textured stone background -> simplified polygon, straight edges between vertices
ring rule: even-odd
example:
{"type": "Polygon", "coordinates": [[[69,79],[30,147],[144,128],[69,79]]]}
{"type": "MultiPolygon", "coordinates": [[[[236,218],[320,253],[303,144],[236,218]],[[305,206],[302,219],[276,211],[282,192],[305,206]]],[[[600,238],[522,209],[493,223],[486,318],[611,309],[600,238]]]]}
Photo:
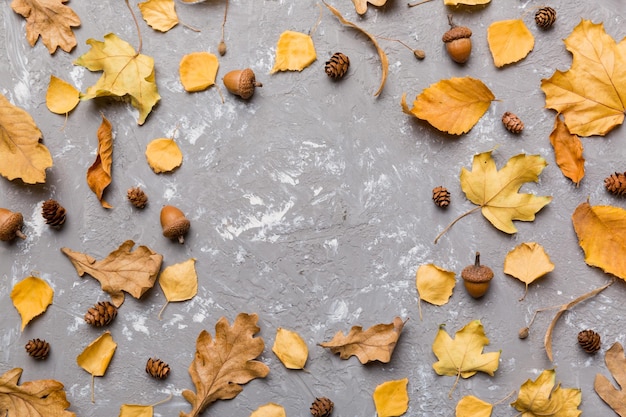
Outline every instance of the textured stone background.
{"type": "MultiPolygon", "coordinates": [[[[542,337],[553,313],[541,313],[525,342],[516,336],[537,308],[564,303],[609,281],[609,276],[586,265],[569,217],[581,202],[624,206],[624,201],[607,194],[601,180],[612,172],[625,170],[624,128],[617,128],[605,137],[584,138],[587,173],[578,189],[558,171],[548,139],[555,113],[545,110],[540,80],[569,67],[572,58],[561,42],[582,18],[604,23],[607,32],[618,40],[626,36],[624,0],[549,1],[559,14],[552,30],[540,31],[533,22],[534,9],[543,2],[507,0],[476,8],[447,8],[438,0],[412,9],[399,0],[357,16],[350,0],[332,2],[348,18],[376,35],[399,39],[426,52],[426,60],[418,61],[400,43],[380,40],[390,60],[390,75],[381,97],[372,97],[381,76],[378,56],[367,38],[343,25],[324,8],[321,23],[313,35],[319,59],[303,72],[270,74],[277,39],[283,30],[310,31],[322,10],[317,2],[298,0],[231,0],[226,31],[227,55],[220,59],[219,79],[231,69],[251,67],[264,85],[248,103],[227,94],[223,105],[215,88],[195,94],[184,93],[178,77],[178,62],[185,53],[217,50],[224,1],[209,1],[195,5],[176,4],[180,20],[203,30],[199,34],[179,25],[166,34],[155,32],[140,20],[144,54],[155,57],[157,82],[162,99],[142,127],[136,124],[136,110],[123,103],[95,100],[81,103],[67,118],[49,113],[44,98],[51,73],[84,90],[101,76],[71,64],[89,48],[84,41],[113,32],[136,47],[137,32],[124,2],[68,2],[83,22],[75,32],[79,45],[69,54],[59,51],[51,57],[40,41],[32,49],[25,39],[24,20],[2,2],[0,93],[33,116],[55,161],[43,185],[29,186],[0,179],[0,206],[23,212],[28,239],[0,246],[0,374],[14,367],[24,368],[22,381],[51,378],[64,382],[72,410],[79,416],[111,417],[123,403],[152,404],[174,393],[172,401],[155,408],[155,416],[173,416],[190,409],[180,392],[193,387],[187,371],[201,329],[214,333],[214,324],[222,315],[232,321],[238,312],[257,312],[266,348],[260,359],[272,369],[267,379],[250,382],[235,400],[215,403],[204,415],[245,416],[269,400],[284,405],[289,416],[306,415],[314,396],[329,396],[336,404],[335,416],[375,416],[371,392],[384,381],[409,377],[409,416],[451,416],[458,400],[469,393],[494,403],[543,370],[555,367],[563,387],[581,387],[584,415],[605,416],[613,414],[592,389],[595,373],[607,374],[602,355],[614,341],[626,342],[623,325],[625,288],[622,281],[564,315],[555,331],[554,364],[547,361],[542,337]],[[199,293],[191,302],[169,304],[161,321],[156,317],[165,300],[158,285],[139,300],[128,297],[110,331],[119,346],[105,377],[95,379],[95,405],[90,402],[90,376],[76,365],[76,356],[103,331],[84,324],[83,313],[97,301],[109,299],[92,277],[80,278],[59,248],[68,247],[101,259],[129,238],[164,255],[164,267],[194,257],[199,275],[199,293]],[[538,183],[525,185],[521,190],[555,197],[532,223],[516,222],[520,233],[510,236],[499,232],[477,213],[460,221],[434,246],[433,239],[452,219],[473,206],[463,195],[458,178],[462,166],[470,168],[473,154],[493,149],[498,167],[518,153],[541,154],[549,163],[538,183]],[[401,112],[400,97],[405,91],[410,99],[439,79],[469,75],[482,79],[498,98],[469,134],[452,138],[401,112]],[[436,376],[431,345],[440,324],[452,334],[473,319],[481,319],[491,343],[485,351],[503,350],[496,376],[479,375],[460,381],[451,401],[446,395],[455,378],[436,376]],[[431,262],[459,273],[478,249],[496,274],[490,293],[476,302],[459,286],[447,306],[424,305],[420,321],[414,275],[418,265],[431,262]],[[352,326],[391,322],[396,314],[408,320],[390,364],[361,365],[355,358],[344,361],[315,345],[352,326]],[[536,38],[535,49],[522,63],[495,69],[486,42],[486,29],[493,21],[522,17],[536,38]],[[542,244],[557,268],[532,286],[523,302],[524,284],[502,273],[505,254],[522,241],[542,244]],[[104,196],[115,208],[104,210],[86,185],[85,174],[94,159],[101,113],[111,121],[115,134],[113,180],[104,196]],[[55,288],[54,304],[21,333],[19,317],[9,298],[11,287],[33,271],[55,288]],[[298,331],[310,346],[308,372],[287,371],[270,350],[278,326],[298,331]],[[145,146],[151,139],[173,135],[184,153],[184,164],[171,175],[155,175],[145,161],[145,146]],[[447,13],[474,30],[472,58],[465,66],[456,65],[446,56],[440,37],[447,29],[447,13]],[[162,238],[158,216],[163,204],[178,205],[193,224],[184,246],[162,238]],[[42,201],[54,197],[68,210],[68,221],[60,231],[49,229],[40,215],[42,201]],[[352,65],[346,79],[333,83],[323,72],[324,62],[337,50],[349,55],[352,65]],[[576,344],[576,334],[587,327],[600,332],[604,341],[601,353],[589,357],[576,344]],[[34,362],[24,351],[25,342],[36,337],[50,341],[53,350],[47,362],[34,362]],[[151,380],[143,368],[151,355],[170,363],[172,374],[165,382],[151,380]],[[507,109],[516,112],[527,124],[522,136],[511,136],[499,121],[507,109]],[[143,212],[126,202],[126,189],[141,184],[151,201],[143,212]],[[452,193],[452,204],[445,212],[436,208],[430,198],[433,186],[446,185],[452,193]]],[[[513,416],[518,413],[505,403],[494,409],[494,416],[513,416]]]]}

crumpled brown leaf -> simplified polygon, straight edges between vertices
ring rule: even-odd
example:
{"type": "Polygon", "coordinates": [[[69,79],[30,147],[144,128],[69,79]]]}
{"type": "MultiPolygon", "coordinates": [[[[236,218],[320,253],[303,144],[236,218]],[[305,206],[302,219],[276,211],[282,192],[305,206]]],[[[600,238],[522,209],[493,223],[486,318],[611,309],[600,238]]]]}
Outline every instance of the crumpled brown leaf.
{"type": "Polygon", "coordinates": [[[332,353],[339,353],[341,359],[347,359],[352,356],[356,356],[362,364],[377,360],[384,363],[389,362],[405,322],[399,317],[395,317],[392,323],[388,324],[378,324],[371,327],[364,331],[361,326],[353,326],[347,336],[340,331],[336,333],[332,340],[320,344],[320,346],[330,349],[332,353]]]}
{"type": "Polygon", "coordinates": [[[197,337],[195,357],[189,368],[189,373],[196,388],[196,393],[190,390],[183,390],[182,395],[192,406],[192,410],[188,413],[181,411],[178,417],[197,417],[212,403],[221,399],[231,399],[237,396],[243,389],[242,385],[256,378],[264,378],[269,372],[269,367],[259,361],[254,360],[263,352],[265,344],[262,338],[253,336],[261,330],[257,325],[258,318],[256,314],[239,313],[231,327],[224,316],[215,325],[216,332],[214,340],[205,329],[197,337]]]}
{"type": "Polygon", "coordinates": [[[89,168],[86,176],[89,187],[96,195],[101,204],[105,208],[112,208],[112,206],[103,199],[103,193],[105,189],[111,182],[111,173],[113,144],[113,140],[111,123],[102,115],[102,122],[97,132],[98,146],[96,159],[93,164],[89,168]]]}
{"type": "Polygon", "coordinates": [[[594,388],[597,394],[621,417],[626,417],[626,359],[622,345],[616,341],[607,351],[605,355],[605,361],[608,369],[621,389],[616,389],[607,378],[601,374],[597,374],[594,383],[594,388]]]}
{"type": "Polygon", "coordinates": [[[100,282],[102,289],[111,295],[111,302],[118,307],[124,302],[124,291],[138,299],[149,289],[153,287],[160,269],[163,257],[146,246],[139,246],[134,252],[130,252],[135,242],[127,239],[119,248],[112,252],[104,259],[98,261],[89,255],[73,251],[67,247],[60,250],[70,259],[80,277],[87,273],[100,282]]]}

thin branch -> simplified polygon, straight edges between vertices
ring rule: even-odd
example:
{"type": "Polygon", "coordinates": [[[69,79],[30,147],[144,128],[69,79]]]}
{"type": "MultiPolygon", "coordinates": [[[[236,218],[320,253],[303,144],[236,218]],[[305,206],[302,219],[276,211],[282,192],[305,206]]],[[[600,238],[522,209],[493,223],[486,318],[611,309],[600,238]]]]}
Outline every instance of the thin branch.
{"type": "Polygon", "coordinates": [[[504,402],[516,393],[516,390],[513,390],[503,398],[492,404],[494,406],[498,405],[504,402]]]}
{"type": "Polygon", "coordinates": [[[138,56],[141,52],[142,48],[142,38],[140,29],[138,21],[129,3],[129,0],[125,0],[125,2],[131,14],[135,24],[137,31],[139,40],[139,44],[137,50],[137,52],[138,56]]]}
{"type": "Polygon", "coordinates": [[[321,5],[318,3],[317,5],[319,9],[319,16],[317,21],[314,26],[313,26],[309,32],[309,36],[311,36],[312,37],[315,32],[317,29],[317,28],[321,22],[323,14],[323,10],[321,5]]]}
{"type": "Polygon", "coordinates": [[[407,3],[408,7],[414,7],[422,4],[427,3],[434,0],[423,0],[413,3],[407,3]]]}
{"type": "Polygon", "coordinates": [[[229,0],[226,0],[225,8],[224,12],[223,21],[221,27],[221,38],[220,42],[218,46],[218,51],[222,57],[226,52],[226,45],[224,40],[225,26],[226,23],[229,4],[229,0]]]}
{"type": "Polygon", "coordinates": [[[437,244],[438,241],[453,225],[464,217],[475,212],[482,208],[482,206],[478,206],[464,213],[455,219],[438,234],[434,241],[434,244],[437,244]]]}

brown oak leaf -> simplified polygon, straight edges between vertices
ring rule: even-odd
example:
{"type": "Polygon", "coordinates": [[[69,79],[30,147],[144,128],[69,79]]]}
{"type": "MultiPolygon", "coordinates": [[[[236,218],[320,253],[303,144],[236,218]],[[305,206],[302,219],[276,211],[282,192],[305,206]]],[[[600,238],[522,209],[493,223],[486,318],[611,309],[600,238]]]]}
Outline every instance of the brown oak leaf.
{"type": "Polygon", "coordinates": [[[0,377],[0,414],[4,416],[35,417],[76,417],[75,413],[66,410],[70,405],[66,398],[63,384],[55,380],[39,380],[24,382],[21,386],[18,383],[23,371],[20,367],[8,371],[0,377]]]}
{"type": "Polygon", "coordinates": [[[71,27],[77,27],[81,24],[80,19],[76,13],[69,7],[64,5],[68,0],[13,0],[11,4],[12,9],[26,19],[26,36],[30,45],[34,46],[40,36],[51,55],[59,47],[66,52],[70,52],[76,45],[76,39],[71,27]]]}
{"type": "Polygon", "coordinates": [[[118,307],[124,302],[124,291],[138,299],[149,289],[153,287],[160,269],[163,257],[146,246],[139,246],[134,252],[130,251],[136,243],[131,240],[126,240],[119,248],[112,252],[104,259],[98,261],[89,255],[73,251],[67,247],[60,250],[70,259],[78,274],[82,277],[86,273],[99,281],[103,290],[111,295],[111,302],[118,307]]]}
{"type": "Polygon", "coordinates": [[[597,374],[594,383],[594,388],[597,394],[621,417],[626,417],[626,359],[622,345],[616,341],[605,354],[605,361],[608,369],[621,389],[616,389],[607,378],[601,374],[597,374]]]}
{"type": "Polygon", "coordinates": [[[332,340],[320,344],[320,346],[330,349],[332,353],[339,353],[341,359],[347,359],[352,356],[356,356],[362,364],[377,360],[384,363],[388,363],[398,340],[403,327],[405,323],[400,317],[395,317],[392,323],[388,324],[378,324],[371,327],[364,331],[361,326],[353,326],[347,336],[340,331],[336,333],[332,340]]]}
{"type": "Polygon", "coordinates": [[[261,362],[254,360],[263,352],[265,344],[262,338],[253,336],[260,330],[257,324],[258,318],[256,314],[240,313],[236,318],[231,328],[227,319],[223,317],[217,322],[215,339],[204,329],[197,338],[195,357],[189,368],[189,373],[196,388],[196,393],[190,390],[183,390],[182,395],[192,406],[192,410],[188,413],[181,411],[178,417],[197,417],[211,404],[220,399],[231,399],[237,396],[243,389],[242,385],[256,378],[264,378],[269,372],[269,368],[261,362]]]}
{"type": "Polygon", "coordinates": [[[86,177],[88,185],[96,195],[101,204],[105,208],[111,208],[113,207],[102,198],[105,189],[111,182],[111,173],[113,144],[113,140],[111,123],[102,115],[102,122],[97,132],[98,144],[96,160],[88,169],[86,177]]]}

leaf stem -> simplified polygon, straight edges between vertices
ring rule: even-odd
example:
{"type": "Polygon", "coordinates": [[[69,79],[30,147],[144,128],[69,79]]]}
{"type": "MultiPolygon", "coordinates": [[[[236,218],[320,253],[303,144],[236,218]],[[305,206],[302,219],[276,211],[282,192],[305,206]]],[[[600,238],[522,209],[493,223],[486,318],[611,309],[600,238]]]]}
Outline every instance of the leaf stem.
{"type": "Polygon", "coordinates": [[[92,373],[91,375],[91,402],[94,403],[95,403],[95,398],[94,389],[95,391],[94,384],[95,377],[92,373]]]}
{"type": "Polygon", "coordinates": [[[139,44],[137,50],[137,52],[138,56],[141,52],[142,46],[142,38],[140,29],[137,18],[131,7],[129,3],[129,0],[125,0],[125,2],[130,12],[135,24],[137,31],[139,40],[139,44]]]}
{"type": "Polygon", "coordinates": [[[158,314],[158,319],[161,320],[162,320],[162,316],[161,318],[163,312],[169,303],[169,301],[166,301],[166,302],[161,309],[158,314]]]}
{"type": "Polygon", "coordinates": [[[413,3],[407,3],[408,7],[413,7],[429,2],[434,0],[423,0],[413,3]]]}
{"type": "Polygon", "coordinates": [[[492,404],[494,406],[498,405],[502,403],[512,396],[516,393],[516,390],[513,390],[503,398],[492,404]]]}
{"type": "Polygon", "coordinates": [[[434,241],[434,244],[437,244],[438,241],[453,225],[464,217],[475,212],[482,208],[482,206],[478,206],[462,214],[455,219],[438,234],[434,241]]]}
{"type": "Polygon", "coordinates": [[[459,381],[461,374],[461,370],[459,369],[454,383],[449,392],[448,393],[448,398],[450,399],[452,398],[452,394],[454,391],[459,381]]]}
{"type": "Polygon", "coordinates": [[[312,38],[313,35],[317,29],[317,28],[321,22],[323,14],[323,10],[321,5],[318,3],[317,5],[319,9],[319,15],[318,19],[313,27],[309,31],[309,36],[311,36],[312,38]]]}
{"type": "Polygon", "coordinates": [[[153,404],[152,403],[152,407],[154,407],[167,402],[171,400],[173,398],[173,394],[170,392],[169,396],[165,399],[153,404]]]}

